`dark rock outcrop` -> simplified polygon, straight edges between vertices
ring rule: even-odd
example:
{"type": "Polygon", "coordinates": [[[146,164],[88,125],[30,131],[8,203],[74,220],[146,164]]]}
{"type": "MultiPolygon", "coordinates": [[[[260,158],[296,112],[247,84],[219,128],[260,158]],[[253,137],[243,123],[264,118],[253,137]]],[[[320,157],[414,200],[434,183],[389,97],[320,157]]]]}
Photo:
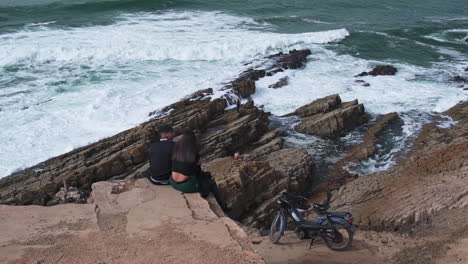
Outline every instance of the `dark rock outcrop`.
{"type": "Polygon", "coordinates": [[[247,98],[255,92],[256,88],[255,81],[265,76],[271,76],[286,69],[297,69],[303,67],[307,61],[306,57],[311,54],[311,50],[308,49],[304,50],[293,50],[286,54],[281,52],[267,57],[265,58],[269,60],[269,66],[263,68],[261,67],[257,67],[249,69],[241,74],[233,81],[227,86],[238,93],[242,98],[247,98]]]}
{"type": "Polygon", "coordinates": [[[265,76],[265,71],[263,70],[249,70],[240,76],[231,83],[232,87],[233,90],[239,93],[239,94],[242,98],[246,98],[250,97],[250,95],[254,94],[256,90],[255,81],[258,80],[259,76],[263,74],[261,77],[265,76]]]}
{"type": "Polygon", "coordinates": [[[295,127],[296,131],[307,134],[328,137],[342,136],[356,127],[365,123],[368,119],[367,113],[365,112],[363,104],[358,104],[357,100],[349,102],[341,103],[341,98],[337,95],[333,95],[315,101],[298,109],[294,113],[305,118],[300,124],[295,127]]]}
{"type": "Polygon", "coordinates": [[[398,70],[394,67],[390,65],[383,65],[379,66],[376,66],[372,71],[368,72],[363,72],[355,76],[355,77],[359,77],[371,75],[373,76],[382,75],[394,75],[396,74],[398,70]]]}
{"type": "Polygon", "coordinates": [[[365,87],[369,87],[371,85],[363,80],[355,80],[356,83],[360,83],[361,85],[365,87]]]}
{"type": "Polygon", "coordinates": [[[288,85],[288,80],[289,80],[288,76],[286,76],[282,78],[277,81],[277,82],[273,84],[268,86],[270,88],[274,88],[274,89],[283,87],[284,86],[288,85]]]}
{"type": "Polygon", "coordinates": [[[452,77],[451,76],[450,81],[455,82],[463,83],[467,83],[468,81],[464,78],[458,75],[452,77]]]}
{"type": "Polygon", "coordinates": [[[272,59],[276,59],[276,62],[270,70],[274,70],[279,68],[284,69],[297,69],[303,67],[307,60],[307,56],[311,54],[311,52],[308,48],[304,50],[294,50],[290,51],[287,55],[281,52],[267,57],[267,58],[272,59]]]}

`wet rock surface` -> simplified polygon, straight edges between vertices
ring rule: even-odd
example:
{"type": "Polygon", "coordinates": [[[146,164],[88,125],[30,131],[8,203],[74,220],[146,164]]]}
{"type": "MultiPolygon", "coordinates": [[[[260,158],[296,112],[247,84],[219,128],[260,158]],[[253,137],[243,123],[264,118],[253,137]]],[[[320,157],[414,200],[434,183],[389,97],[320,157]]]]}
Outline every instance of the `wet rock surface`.
{"type": "Polygon", "coordinates": [[[395,75],[398,71],[394,66],[388,65],[382,65],[380,66],[376,66],[372,71],[368,72],[363,72],[355,76],[356,77],[361,77],[371,75],[371,76],[384,75],[395,75]]]}
{"type": "Polygon", "coordinates": [[[288,82],[289,78],[290,77],[286,76],[282,78],[281,78],[275,83],[271,85],[267,86],[270,88],[276,89],[288,85],[288,82]]]}
{"type": "Polygon", "coordinates": [[[450,78],[450,81],[455,82],[463,83],[467,83],[468,81],[468,80],[467,80],[464,78],[458,75],[455,75],[457,76],[452,76],[454,77],[450,78]]]}
{"type": "Polygon", "coordinates": [[[239,94],[243,98],[249,98],[256,90],[255,81],[265,76],[271,76],[279,72],[282,72],[287,69],[298,69],[305,66],[307,60],[307,56],[311,54],[311,50],[305,49],[307,50],[293,50],[288,53],[282,53],[282,52],[266,57],[270,62],[267,67],[259,66],[250,68],[241,74],[233,81],[226,88],[230,88],[239,94]]]}
{"type": "Polygon", "coordinates": [[[342,136],[353,129],[367,122],[368,118],[367,114],[365,111],[363,104],[359,104],[357,100],[349,102],[341,103],[341,98],[337,95],[332,95],[315,101],[307,105],[297,109],[294,113],[305,118],[300,124],[295,127],[295,130],[301,133],[326,137],[331,137],[342,136]]]}
{"type": "Polygon", "coordinates": [[[378,152],[377,146],[382,143],[381,134],[391,126],[401,121],[397,113],[393,112],[382,116],[374,123],[369,125],[369,127],[365,133],[362,142],[353,146],[347,150],[345,155],[336,163],[333,166],[328,173],[326,179],[314,188],[319,192],[323,192],[335,190],[342,186],[344,184],[356,179],[358,175],[350,172],[359,162],[367,160],[378,152]]]}

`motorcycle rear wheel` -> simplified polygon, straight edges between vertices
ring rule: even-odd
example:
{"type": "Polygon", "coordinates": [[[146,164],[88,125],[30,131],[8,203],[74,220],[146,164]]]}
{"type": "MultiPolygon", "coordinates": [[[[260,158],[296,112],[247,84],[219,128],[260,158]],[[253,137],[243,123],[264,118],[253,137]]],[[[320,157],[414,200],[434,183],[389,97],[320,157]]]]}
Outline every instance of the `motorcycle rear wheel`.
{"type": "Polygon", "coordinates": [[[347,249],[351,245],[353,238],[353,232],[351,228],[340,223],[336,222],[332,222],[332,224],[336,230],[330,229],[326,230],[321,236],[327,247],[333,250],[338,251],[343,251],[347,249]]]}
{"type": "Polygon", "coordinates": [[[281,212],[278,212],[275,216],[270,227],[269,237],[270,241],[274,244],[277,244],[280,239],[282,236],[280,229],[281,223],[281,212]]]}

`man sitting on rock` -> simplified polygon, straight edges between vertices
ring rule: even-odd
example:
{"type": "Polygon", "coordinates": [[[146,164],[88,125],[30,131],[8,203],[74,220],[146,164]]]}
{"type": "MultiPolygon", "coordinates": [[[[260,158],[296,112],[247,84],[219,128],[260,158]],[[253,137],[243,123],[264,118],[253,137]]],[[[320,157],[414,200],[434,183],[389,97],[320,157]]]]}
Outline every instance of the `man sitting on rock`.
{"type": "Polygon", "coordinates": [[[175,132],[173,128],[169,125],[162,125],[158,127],[160,135],[160,141],[152,143],[149,148],[149,154],[150,168],[148,178],[153,184],[160,185],[168,185],[169,181],[172,171],[172,163],[171,159],[174,145],[175,144],[172,140],[175,136],[175,132]]]}

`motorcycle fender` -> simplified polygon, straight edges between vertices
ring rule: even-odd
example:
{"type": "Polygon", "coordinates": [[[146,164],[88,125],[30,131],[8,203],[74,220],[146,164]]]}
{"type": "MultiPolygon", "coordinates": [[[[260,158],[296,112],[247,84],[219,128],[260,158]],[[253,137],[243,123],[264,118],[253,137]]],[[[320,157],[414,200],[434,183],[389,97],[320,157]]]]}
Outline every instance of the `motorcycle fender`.
{"type": "Polygon", "coordinates": [[[286,229],[286,225],[287,221],[286,216],[284,213],[281,213],[280,218],[280,234],[283,235],[284,235],[284,233],[286,229]]]}

